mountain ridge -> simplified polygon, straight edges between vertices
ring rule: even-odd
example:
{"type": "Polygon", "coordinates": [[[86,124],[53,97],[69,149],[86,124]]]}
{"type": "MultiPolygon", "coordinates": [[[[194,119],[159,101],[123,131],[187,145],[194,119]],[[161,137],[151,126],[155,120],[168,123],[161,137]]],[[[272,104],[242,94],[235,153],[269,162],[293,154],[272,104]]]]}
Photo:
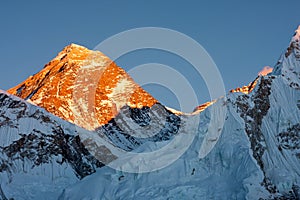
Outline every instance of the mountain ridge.
{"type": "MultiPolygon", "coordinates": [[[[83,127],[91,130],[103,125],[116,116],[122,107],[126,105],[135,108],[150,107],[159,102],[134,82],[125,71],[99,51],[92,51],[80,45],[72,43],[64,48],[55,58],[45,65],[41,71],[29,77],[21,83],[7,91],[12,94],[22,98],[33,104],[37,105],[44,108],[55,115],[83,127]],[[98,121],[89,126],[84,126],[82,122],[76,122],[76,118],[82,118],[73,113],[79,111],[75,107],[74,103],[83,103],[75,100],[78,96],[85,96],[80,93],[92,90],[86,95],[95,95],[95,101],[88,98],[84,99],[86,105],[91,104],[96,107],[96,111],[90,111],[94,109],[89,107],[89,114],[94,114],[98,121]],[[78,88],[78,92],[74,91],[75,84],[84,82],[83,79],[93,77],[95,73],[103,74],[99,77],[93,78],[82,87],[78,88]],[[129,95],[119,94],[113,95],[111,90],[117,87],[118,83],[123,90],[127,86],[129,95]],[[97,70],[84,75],[86,66],[92,62],[95,62],[93,67],[98,68],[105,68],[104,72],[101,70],[97,70]],[[104,73],[106,71],[111,74],[117,74],[110,78],[104,73]],[[120,79],[130,80],[128,84],[126,82],[122,83],[120,79]],[[73,78],[80,73],[83,77],[81,78],[73,78]],[[127,102],[122,102],[121,98],[129,99],[127,102]],[[64,77],[64,74],[73,74],[68,76],[64,77]],[[95,87],[97,89],[91,89],[91,86],[95,87]],[[109,90],[106,89],[108,84],[109,90]],[[100,80],[104,76],[103,81],[100,80]],[[120,105],[116,105],[121,101],[120,105]],[[97,83],[91,83],[100,81],[97,83]]],[[[230,90],[230,92],[235,92],[250,93],[255,86],[257,78],[247,86],[230,90]]],[[[191,114],[201,112],[209,106],[213,104],[215,100],[196,106],[191,114]]],[[[183,113],[172,108],[167,108],[178,115],[182,115],[183,113]]],[[[91,66],[86,69],[92,70],[91,66]]],[[[89,119],[91,122],[96,120],[89,119]]]]}

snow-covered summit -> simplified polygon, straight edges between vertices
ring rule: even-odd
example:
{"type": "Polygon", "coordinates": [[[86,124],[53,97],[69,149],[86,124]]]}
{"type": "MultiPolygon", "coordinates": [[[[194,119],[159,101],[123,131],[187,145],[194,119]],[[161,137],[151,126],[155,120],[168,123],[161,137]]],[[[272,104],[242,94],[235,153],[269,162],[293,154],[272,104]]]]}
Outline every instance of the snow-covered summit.
{"type": "Polygon", "coordinates": [[[300,24],[297,29],[294,34],[294,35],[291,40],[290,45],[287,50],[285,54],[286,58],[287,57],[292,53],[294,53],[294,56],[299,59],[300,57],[300,50],[299,46],[300,42],[300,24]]]}
{"type": "Polygon", "coordinates": [[[291,40],[289,46],[284,54],[282,54],[279,60],[275,66],[273,71],[270,75],[278,75],[282,76],[287,83],[292,87],[300,89],[300,26],[299,26],[291,40]]]}
{"type": "Polygon", "coordinates": [[[118,66],[106,56],[98,51],[93,51],[79,45],[71,44],[65,48],[39,72],[13,88],[11,88],[8,92],[27,100],[45,109],[49,112],[68,121],[90,130],[92,130],[106,123],[110,120],[115,117],[122,107],[127,106],[141,108],[145,106],[150,107],[158,101],[136,84],[124,70],[118,66]]]}
{"type": "Polygon", "coordinates": [[[299,41],[300,39],[300,24],[295,32],[294,36],[293,37],[294,42],[295,41],[299,41]]]}

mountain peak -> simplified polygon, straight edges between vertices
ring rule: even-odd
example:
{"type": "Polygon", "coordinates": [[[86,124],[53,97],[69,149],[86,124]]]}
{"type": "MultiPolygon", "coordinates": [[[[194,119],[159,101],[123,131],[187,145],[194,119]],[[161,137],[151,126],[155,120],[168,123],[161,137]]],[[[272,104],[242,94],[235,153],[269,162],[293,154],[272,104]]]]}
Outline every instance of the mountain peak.
{"type": "Polygon", "coordinates": [[[298,26],[297,30],[296,30],[286,51],[280,58],[276,65],[275,66],[273,71],[270,75],[279,75],[283,77],[287,82],[289,82],[290,86],[294,88],[300,89],[300,26],[298,26]]]}
{"type": "Polygon", "coordinates": [[[300,37],[300,24],[295,32],[294,37],[293,35],[293,40],[296,41],[296,40],[299,41],[300,37]]]}
{"type": "Polygon", "coordinates": [[[299,25],[294,34],[291,40],[289,47],[288,47],[286,52],[285,55],[286,58],[292,54],[298,59],[300,59],[300,25],[299,25]]]}
{"type": "Polygon", "coordinates": [[[30,77],[20,84],[15,87],[8,90],[9,93],[20,97],[46,109],[50,113],[90,130],[98,127],[97,126],[105,124],[110,120],[115,117],[122,107],[127,106],[140,108],[145,106],[150,107],[158,101],[136,84],[133,80],[122,68],[118,67],[115,63],[102,53],[98,51],[93,51],[76,44],[71,44],[66,47],[38,73],[30,77]],[[78,116],[78,106],[83,104],[88,107],[84,113],[95,113],[89,119],[84,116],[78,116]],[[82,122],[78,118],[85,118],[82,122]],[[90,105],[91,101],[94,105],[90,105]]]}
{"type": "Polygon", "coordinates": [[[66,48],[82,48],[87,49],[87,48],[78,44],[72,43],[71,44],[65,47],[66,48]]]}
{"type": "Polygon", "coordinates": [[[59,55],[62,54],[78,54],[80,52],[90,52],[92,51],[87,48],[83,46],[73,43],[70,44],[63,49],[59,54],[59,55]]]}
{"type": "Polygon", "coordinates": [[[72,61],[81,61],[86,59],[89,54],[91,54],[92,51],[88,49],[85,47],[72,43],[71,44],[65,47],[50,63],[53,61],[58,60],[60,61],[66,58],[65,60],[72,61]]]}

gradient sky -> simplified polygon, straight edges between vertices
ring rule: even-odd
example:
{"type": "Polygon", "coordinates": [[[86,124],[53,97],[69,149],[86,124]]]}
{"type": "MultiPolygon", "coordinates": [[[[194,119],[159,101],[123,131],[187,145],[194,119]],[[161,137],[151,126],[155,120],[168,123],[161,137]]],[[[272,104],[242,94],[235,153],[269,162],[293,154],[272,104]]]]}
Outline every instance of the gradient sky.
{"type": "MultiPolygon", "coordinates": [[[[274,1],[269,0],[259,1],[219,1],[215,0],[207,1],[161,1],[157,0],[147,1],[84,1],[37,1],[13,1],[0,1],[0,24],[1,28],[0,35],[1,44],[0,51],[1,68],[0,79],[0,88],[5,90],[14,86],[38,71],[69,43],[76,43],[92,49],[100,42],[113,35],[129,29],[148,26],[163,27],[179,31],[193,38],[205,48],[217,65],[222,75],[227,90],[247,84],[254,79],[259,71],[265,66],[274,66],[280,54],[284,52],[295,30],[300,23],[299,1],[274,1]]],[[[140,52],[133,52],[118,59],[117,64],[128,70],[134,66],[150,62],[156,62],[169,65],[180,70],[188,68],[189,63],[171,54],[153,50],[148,50],[140,52]]],[[[178,107],[174,96],[165,90],[160,90],[158,86],[152,87],[145,87],[167,106],[178,107]]],[[[193,87],[197,90],[201,101],[206,102],[209,98],[204,82],[198,77],[193,77],[193,71],[184,74],[191,79],[193,87]]]]}

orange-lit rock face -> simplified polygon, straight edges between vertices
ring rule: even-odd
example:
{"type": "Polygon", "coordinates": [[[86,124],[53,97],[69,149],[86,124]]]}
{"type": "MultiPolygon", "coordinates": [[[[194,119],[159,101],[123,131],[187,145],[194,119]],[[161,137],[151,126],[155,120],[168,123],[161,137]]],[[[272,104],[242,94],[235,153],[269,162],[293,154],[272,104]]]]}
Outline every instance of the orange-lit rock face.
{"type": "Polygon", "coordinates": [[[257,83],[258,79],[258,76],[254,81],[249,84],[249,85],[241,87],[242,88],[237,88],[229,91],[232,93],[237,92],[241,92],[245,94],[248,94],[252,92],[252,91],[255,87],[257,83]]]}
{"type": "MultiPolygon", "coordinates": [[[[230,93],[241,92],[245,94],[248,94],[252,92],[256,85],[259,77],[257,77],[254,81],[249,84],[249,85],[234,89],[230,90],[230,93]]],[[[204,104],[197,106],[194,110],[194,112],[201,112],[205,110],[206,108],[210,106],[216,102],[216,100],[213,101],[204,103],[204,104]]]]}
{"type": "Polygon", "coordinates": [[[10,93],[30,101],[52,113],[66,120],[88,129],[92,129],[104,124],[114,117],[115,117],[121,107],[128,105],[132,107],[141,107],[146,106],[150,107],[158,101],[154,98],[135,83],[123,69],[119,67],[107,57],[100,52],[88,50],[89,49],[73,44],[68,46],[51,61],[38,73],[30,77],[20,84],[7,91],[10,93]],[[86,122],[90,123],[87,128],[86,122]]]}
{"type": "Polygon", "coordinates": [[[198,106],[194,109],[194,112],[202,112],[203,111],[208,107],[215,103],[215,101],[210,101],[212,102],[207,102],[198,106]]]}

